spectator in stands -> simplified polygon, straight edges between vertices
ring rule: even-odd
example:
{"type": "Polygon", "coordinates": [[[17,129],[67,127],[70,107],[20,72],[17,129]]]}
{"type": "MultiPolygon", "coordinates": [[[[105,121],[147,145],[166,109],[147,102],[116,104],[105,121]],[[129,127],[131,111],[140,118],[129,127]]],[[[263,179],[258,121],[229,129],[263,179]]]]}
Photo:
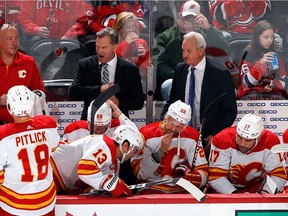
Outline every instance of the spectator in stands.
{"type": "Polygon", "coordinates": [[[146,85],[146,79],[147,67],[151,66],[150,65],[150,60],[149,49],[147,43],[144,39],[140,38],[139,28],[137,24],[137,17],[131,12],[120,12],[117,16],[113,24],[113,28],[118,35],[118,44],[116,50],[116,54],[120,57],[125,59],[139,67],[140,74],[142,79],[143,89],[146,85]]]}
{"type": "MultiPolygon", "coordinates": [[[[277,33],[282,39],[282,47],[280,46],[279,54],[282,59],[283,59],[285,66],[286,71],[288,71],[288,15],[281,15],[283,14],[276,16],[275,19],[274,25],[277,33]]],[[[287,86],[286,89],[287,91],[287,86]]]]}
{"type": "Polygon", "coordinates": [[[269,183],[265,181],[266,177],[270,177],[277,187],[277,192],[282,189],[286,181],[286,175],[284,167],[282,166],[281,157],[271,152],[271,148],[275,145],[280,143],[279,137],[272,132],[264,129],[263,121],[262,118],[253,114],[246,114],[239,122],[237,126],[230,127],[225,129],[212,138],[211,150],[209,160],[209,171],[208,184],[212,189],[218,193],[226,194],[237,193],[248,193],[275,194],[269,187],[269,183]]]}
{"type": "MultiPolygon", "coordinates": [[[[230,55],[230,47],[226,40],[223,37],[222,33],[215,28],[209,24],[208,20],[200,11],[200,5],[193,0],[190,0],[183,3],[178,14],[177,25],[170,28],[158,35],[152,49],[152,61],[156,68],[157,76],[156,92],[155,99],[159,100],[163,99],[160,95],[160,90],[163,83],[165,81],[173,78],[175,67],[178,63],[183,62],[182,53],[181,47],[183,39],[183,35],[191,31],[196,31],[202,34],[205,38],[207,42],[207,46],[209,50],[209,54],[214,56],[225,55],[230,55]]],[[[171,79],[169,82],[163,85],[163,89],[164,100],[167,100],[171,87],[171,79]]]]}
{"type": "Polygon", "coordinates": [[[112,28],[114,21],[119,13],[127,11],[134,13],[136,15],[139,27],[140,30],[146,27],[143,20],[144,14],[142,7],[138,0],[134,1],[128,1],[106,0],[90,0],[85,0],[87,13],[89,16],[91,20],[89,24],[89,30],[93,31],[92,32],[92,33],[96,33],[101,30],[107,27],[111,27],[112,28]]]}
{"type": "Polygon", "coordinates": [[[256,24],[252,35],[252,39],[250,43],[246,49],[247,55],[245,59],[241,62],[239,70],[240,70],[241,84],[238,91],[237,98],[240,99],[285,99],[287,98],[287,94],[285,90],[286,84],[284,80],[286,73],[285,67],[283,61],[279,57],[275,50],[274,37],[274,28],[271,24],[266,21],[261,21],[256,24]],[[278,62],[279,63],[272,67],[272,62],[278,62]],[[273,61],[273,55],[276,55],[275,60],[273,61]]]}
{"type": "Polygon", "coordinates": [[[20,9],[20,1],[22,0],[15,0],[11,1],[1,1],[0,4],[0,23],[1,27],[4,23],[14,23],[18,24],[18,16],[20,9]],[[7,20],[5,20],[5,15],[7,18],[7,20]]]}
{"type": "Polygon", "coordinates": [[[155,34],[154,35],[155,40],[159,34],[175,25],[176,23],[175,19],[171,16],[167,15],[163,16],[158,17],[155,23],[154,30],[155,34]]]}
{"type": "MultiPolygon", "coordinates": [[[[144,137],[145,143],[143,150],[136,156],[132,158],[132,166],[135,174],[140,181],[152,181],[177,177],[183,177],[200,188],[206,185],[208,170],[208,165],[201,142],[198,144],[199,133],[197,130],[191,127],[187,126],[191,118],[191,109],[190,105],[184,103],[179,100],[170,105],[164,121],[151,123],[141,128],[140,131],[144,137]]],[[[183,189],[176,186],[164,185],[158,185],[140,192],[143,193],[172,193],[183,192],[183,189]]]]}
{"type": "Polygon", "coordinates": [[[213,18],[213,25],[222,30],[228,30],[234,32],[247,34],[251,34],[257,22],[268,18],[271,12],[272,8],[270,0],[256,0],[258,1],[250,0],[209,0],[209,6],[210,12],[213,18]]]}
{"type": "Polygon", "coordinates": [[[225,128],[231,126],[236,118],[237,112],[236,100],[233,82],[230,72],[226,69],[214,64],[210,57],[205,56],[206,43],[202,34],[192,31],[183,36],[182,50],[184,62],[176,65],[173,79],[171,92],[162,112],[162,116],[165,114],[171,104],[178,100],[180,100],[190,105],[192,109],[192,114],[190,125],[197,129],[202,128],[203,146],[206,152],[206,156],[208,157],[212,137],[225,128]]]}
{"type": "Polygon", "coordinates": [[[81,36],[85,36],[88,26],[88,17],[86,14],[83,0],[76,0],[50,1],[22,0],[20,8],[19,21],[23,29],[24,37],[23,46],[29,51],[32,45],[39,40],[48,38],[55,39],[71,39],[76,38],[81,36]]]}
{"type": "Polygon", "coordinates": [[[0,124],[9,122],[13,122],[13,118],[9,113],[7,109],[6,104],[7,93],[10,88],[16,85],[24,85],[33,91],[38,89],[45,93],[44,85],[34,59],[33,58],[18,51],[19,45],[19,36],[17,28],[14,24],[6,24],[6,23],[2,25],[0,32],[0,91],[0,124]]]}

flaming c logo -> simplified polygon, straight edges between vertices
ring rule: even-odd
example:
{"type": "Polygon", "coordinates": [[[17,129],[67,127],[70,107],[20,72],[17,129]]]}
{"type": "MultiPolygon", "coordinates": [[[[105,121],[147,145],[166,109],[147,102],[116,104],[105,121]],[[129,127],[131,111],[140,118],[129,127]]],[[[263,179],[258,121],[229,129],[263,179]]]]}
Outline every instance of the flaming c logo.
{"type": "Polygon", "coordinates": [[[18,73],[18,77],[21,78],[25,78],[27,74],[26,70],[19,70],[18,73]]]}

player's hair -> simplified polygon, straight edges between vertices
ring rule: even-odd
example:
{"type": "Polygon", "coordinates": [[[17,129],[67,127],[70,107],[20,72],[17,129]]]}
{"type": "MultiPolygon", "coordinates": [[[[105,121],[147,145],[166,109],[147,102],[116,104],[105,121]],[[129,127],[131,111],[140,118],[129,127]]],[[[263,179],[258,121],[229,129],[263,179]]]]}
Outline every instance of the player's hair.
{"type": "Polygon", "coordinates": [[[188,38],[188,40],[194,38],[196,41],[196,47],[197,49],[204,48],[205,51],[207,45],[206,44],[205,38],[201,34],[197,32],[192,31],[190,32],[186,34],[185,34],[183,38],[187,40],[188,38]]]}
{"type": "Polygon", "coordinates": [[[111,44],[113,45],[118,44],[118,36],[114,30],[112,28],[108,27],[106,28],[105,28],[101,30],[96,33],[96,38],[102,38],[106,36],[109,36],[111,40],[111,44]]]}

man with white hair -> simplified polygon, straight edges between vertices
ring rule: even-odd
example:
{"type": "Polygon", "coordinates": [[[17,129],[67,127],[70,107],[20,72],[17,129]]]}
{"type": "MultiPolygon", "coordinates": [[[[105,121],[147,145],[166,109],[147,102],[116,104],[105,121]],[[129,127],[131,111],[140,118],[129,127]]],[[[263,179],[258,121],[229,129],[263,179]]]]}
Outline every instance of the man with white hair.
{"type": "Polygon", "coordinates": [[[161,87],[161,92],[163,100],[167,101],[171,87],[171,80],[174,74],[175,68],[178,63],[183,62],[182,49],[183,36],[187,33],[193,31],[198,32],[204,37],[207,42],[207,53],[217,59],[221,57],[221,61],[219,61],[223,67],[227,61],[231,62],[228,58],[231,51],[229,43],[224,38],[222,33],[210,24],[206,16],[201,12],[201,8],[198,2],[193,0],[190,0],[183,2],[177,15],[177,25],[175,25],[158,35],[152,49],[151,59],[157,70],[157,75],[156,98],[158,95],[161,87]]]}
{"type": "Polygon", "coordinates": [[[282,159],[278,155],[271,152],[271,148],[275,145],[280,143],[279,137],[272,132],[264,129],[263,121],[262,118],[253,114],[246,114],[240,121],[237,126],[230,127],[225,129],[213,137],[211,147],[209,162],[209,176],[208,181],[210,188],[219,193],[225,194],[238,193],[259,193],[264,194],[266,193],[273,194],[283,188],[286,182],[286,174],[281,161],[282,159]]]}
{"type": "MultiPolygon", "coordinates": [[[[208,174],[208,165],[201,142],[198,141],[199,137],[199,132],[195,129],[189,126],[187,126],[191,118],[191,107],[179,100],[171,104],[163,121],[152,123],[140,128],[140,131],[144,137],[146,142],[143,151],[138,154],[137,156],[132,158],[132,168],[136,177],[141,181],[152,181],[164,179],[170,179],[174,177],[183,177],[194,184],[199,188],[203,187],[206,183],[208,174]]],[[[146,190],[145,193],[172,193],[183,192],[183,190],[177,186],[159,185],[146,190]]]]}

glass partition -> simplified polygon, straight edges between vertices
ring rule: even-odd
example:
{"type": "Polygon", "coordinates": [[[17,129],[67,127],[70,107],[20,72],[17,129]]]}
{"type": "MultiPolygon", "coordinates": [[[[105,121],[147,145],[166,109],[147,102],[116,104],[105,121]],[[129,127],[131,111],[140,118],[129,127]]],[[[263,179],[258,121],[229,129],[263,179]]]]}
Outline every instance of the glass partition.
{"type": "MultiPolygon", "coordinates": [[[[287,9],[288,1],[229,1],[215,0],[197,1],[198,5],[187,3],[181,0],[161,0],[127,1],[111,0],[107,1],[83,0],[17,0],[1,0],[0,5],[0,24],[9,23],[16,23],[19,31],[20,45],[19,50],[34,57],[45,84],[48,101],[59,101],[70,100],[68,89],[71,84],[76,73],[78,60],[96,54],[95,47],[95,33],[101,29],[107,27],[117,28],[113,24],[117,16],[122,12],[132,12],[137,20],[137,26],[128,26],[131,30],[138,28],[140,37],[147,43],[148,60],[138,62],[133,56],[122,56],[133,63],[139,65],[144,93],[148,96],[152,96],[154,100],[166,100],[161,93],[162,84],[169,79],[173,78],[173,71],[176,65],[183,61],[181,48],[182,36],[190,30],[201,31],[208,35],[207,43],[212,44],[212,49],[207,49],[205,54],[211,56],[216,63],[228,69],[233,77],[236,92],[243,89],[243,82],[249,82],[245,87],[257,87],[250,94],[240,95],[238,99],[264,100],[269,99],[286,99],[288,80],[286,73],[288,69],[287,40],[288,32],[288,14],[287,9]],[[253,65],[257,60],[250,56],[250,51],[245,54],[245,50],[252,40],[252,35],[256,24],[262,20],[266,20],[273,25],[273,50],[278,56],[278,67],[268,75],[258,79],[256,75],[252,73],[248,76],[247,70],[252,72],[254,65],[249,68],[249,64],[253,65]],[[197,21],[197,15],[200,10],[212,28],[217,28],[217,35],[211,36],[210,30],[204,27],[203,21],[197,21]],[[274,86],[271,94],[257,91],[258,83],[274,86]],[[147,76],[147,68],[152,68],[153,76],[147,76]],[[218,43],[217,39],[219,35],[225,42],[218,43]],[[193,29],[197,22],[200,27],[193,29]],[[152,86],[146,87],[151,82],[152,86]]],[[[136,58],[139,51],[136,46],[136,58]]]]}

